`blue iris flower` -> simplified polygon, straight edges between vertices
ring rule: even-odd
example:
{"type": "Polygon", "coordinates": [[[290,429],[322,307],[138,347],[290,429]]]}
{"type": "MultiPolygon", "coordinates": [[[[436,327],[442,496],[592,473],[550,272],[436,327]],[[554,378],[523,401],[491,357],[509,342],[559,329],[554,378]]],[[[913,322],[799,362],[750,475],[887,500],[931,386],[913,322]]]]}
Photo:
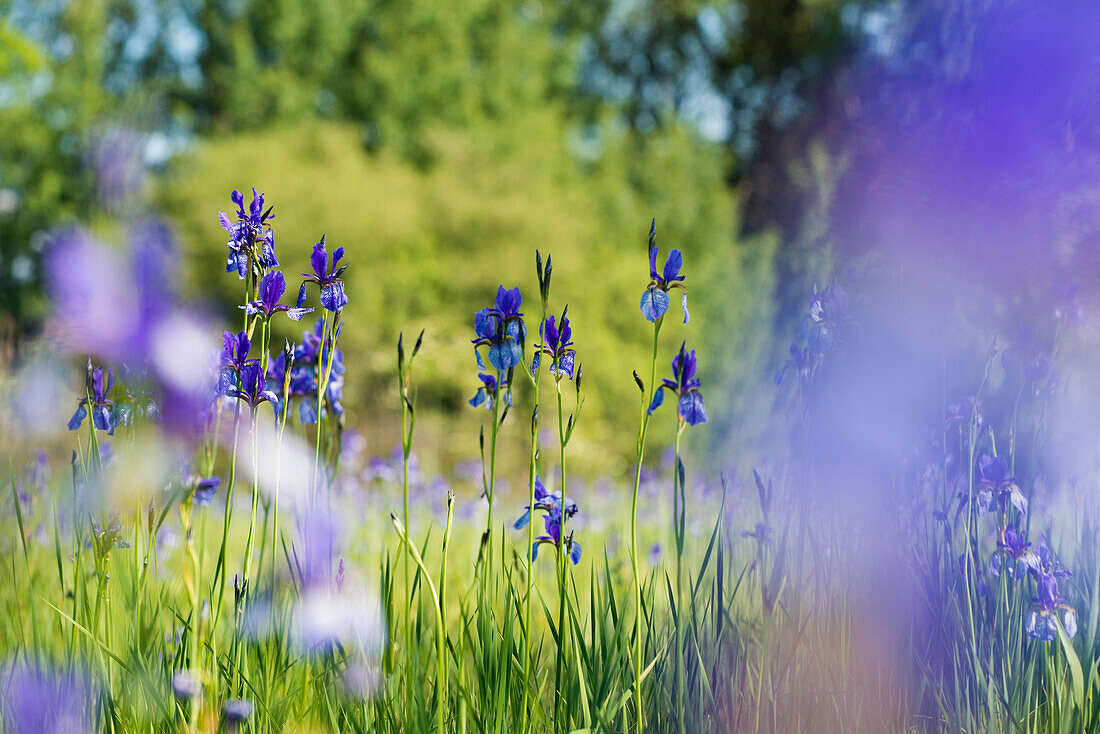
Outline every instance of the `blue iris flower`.
{"type": "Polygon", "coordinates": [[[571,326],[567,316],[568,306],[566,306],[558,322],[552,314],[547,318],[540,329],[544,343],[535,345],[536,352],[532,364],[532,372],[538,371],[542,354],[546,355],[551,359],[550,373],[559,379],[563,376],[570,378],[574,377],[575,357],[575,351],[573,347],[571,326]]]}
{"type": "MultiPolygon", "coordinates": [[[[540,478],[536,477],[535,484],[535,511],[549,512],[556,508],[560,511],[563,506],[566,519],[573,517],[578,512],[578,505],[568,497],[562,498],[561,490],[548,491],[540,478]]],[[[531,506],[525,506],[525,511],[514,524],[514,528],[518,530],[527,526],[530,520],[532,511],[531,506]]]]}
{"type": "Polygon", "coordinates": [[[81,398],[78,402],[78,406],[67,425],[70,431],[79,429],[88,413],[90,406],[92,417],[92,425],[99,430],[106,431],[109,435],[113,435],[114,429],[113,413],[114,401],[108,397],[114,385],[114,376],[109,368],[104,381],[104,369],[96,368],[90,372],[88,382],[88,391],[89,397],[81,398]]]}
{"type": "Polygon", "coordinates": [[[312,312],[314,308],[303,308],[305,297],[305,289],[304,284],[300,291],[295,307],[288,306],[280,302],[286,290],[286,281],[282,272],[274,270],[265,275],[260,281],[258,289],[259,300],[251,302],[242,307],[249,316],[261,314],[269,320],[275,313],[284,312],[294,321],[300,320],[305,314],[312,312]]]}
{"type": "Polygon", "coordinates": [[[567,535],[563,536],[563,515],[559,506],[553,506],[544,516],[545,534],[536,537],[531,550],[531,561],[537,559],[539,546],[546,544],[567,552],[570,560],[574,565],[578,564],[581,557],[581,544],[574,539],[572,531],[567,535]]]}
{"type": "Polygon", "coordinates": [[[479,373],[479,378],[482,383],[473,398],[468,401],[472,407],[484,407],[489,410],[493,409],[500,392],[503,388],[505,405],[512,407],[511,391],[507,381],[503,376],[499,386],[493,374],[479,373]]]}
{"type": "Polygon", "coordinates": [[[990,509],[994,501],[1004,511],[1010,504],[1022,515],[1026,514],[1028,505],[1027,499],[1021,491],[1014,477],[1008,476],[1009,470],[1008,460],[1003,456],[993,457],[983,454],[978,461],[979,476],[977,486],[980,508],[990,509]]]}
{"type": "Polygon", "coordinates": [[[705,423],[707,419],[705,404],[699,389],[701,383],[697,377],[697,359],[695,350],[688,351],[683,344],[672,362],[673,379],[665,378],[654,394],[648,413],[652,414],[664,402],[664,390],[667,389],[678,396],[677,409],[679,419],[693,426],[705,423]]]}
{"type": "Polygon", "coordinates": [[[246,277],[253,262],[265,269],[279,266],[279,262],[275,254],[272,231],[268,226],[268,222],[273,219],[272,206],[264,211],[264,195],[259,193],[253,188],[253,198],[246,212],[244,205],[244,195],[235,189],[230,197],[237,207],[235,223],[225,212],[219,212],[219,221],[230,237],[227,245],[229,252],[227,259],[226,272],[236,272],[241,280],[246,277]]]}
{"type": "Polygon", "coordinates": [[[687,293],[683,283],[685,277],[679,273],[683,265],[683,256],[679,249],[671,249],[660,272],[657,267],[658,249],[655,243],[655,219],[651,224],[649,240],[649,259],[651,282],[642,295],[640,305],[641,312],[648,321],[655,322],[663,318],[670,306],[670,291],[677,288],[682,290],[681,303],[685,323],[689,323],[690,317],[687,306],[687,293]]]}
{"type": "Polygon", "coordinates": [[[1044,546],[1039,549],[1037,564],[1028,570],[1036,582],[1037,596],[1034,600],[1035,604],[1029,613],[1025,623],[1025,630],[1029,637],[1046,642],[1053,641],[1057,635],[1057,616],[1061,613],[1063,626],[1068,637],[1074,637],[1077,630],[1076,609],[1064,603],[1067,598],[1059,593],[1058,580],[1070,577],[1070,572],[1060,566],[1049,549],[1044,546]]]}
{"type": "Polygon", "coordinates": [[[578,512],[578,505],[568,497],[563,497],[560,489],[550,493],[537,476],[534,489],[535,497],[535,506],[525,506],[523,513],[513,526],[517,530],[525,528],[531,520],[532,512],[543,512],[544,534],[536,537],[531,550],[531,561],[537,559],[539,545],[550,545],[568,554],[570,561],[575,565],[579,562],[581,555],[581,544],[574,539],[572,532],[564,533],[564,524],[578,512]]]}
{"type": "MultiPolygon", "coordinates": [[[[302,276],[306,281],[316,283],[320,288],[320,302],[325,309],[331,312],[339,312],[348,302],[343,281],[341,277],[347,265],[337,267],[345,252],[343,247],[336,248],[332,253],[331,266],[325,242],[325,235],[315,245],[311,257],[312,273],[303,273],[302,276]]],[[[303,292],[299,292],[299,306],[303,299],[303,292]]]]}
{"type": "Polygon", "coordinates": [[[487,348],[488,359],[493,368],[502,372],[520,364],[522,360],[522,346],[527,333],[523,321],[523,315],[519,310],[522,303],[522,296],[518,288],[506,289],[501,285],[498,290],[494,306],[482,309],[475,314],[474,326],[476,337],[473,341],[478,367],[484,369],[484,363],[478,349],[483,346],[487,348]]]}

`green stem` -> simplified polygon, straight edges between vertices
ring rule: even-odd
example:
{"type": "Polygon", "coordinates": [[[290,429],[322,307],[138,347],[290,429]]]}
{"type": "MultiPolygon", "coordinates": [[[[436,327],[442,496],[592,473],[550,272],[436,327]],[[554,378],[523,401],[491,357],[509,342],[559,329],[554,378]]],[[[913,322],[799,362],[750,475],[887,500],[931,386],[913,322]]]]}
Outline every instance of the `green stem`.
{"type": "Polygon", "coordinates": [[[631,512],[631,560],[634,579],[635,605],[634,671],[635,677],[634,693],[637,718],[637,731],[641,732],[645,730],[644,698],[642,688],[642,613],[641,577],[638,560],[637,520],[638,516],[638,499],[640,484],[640,476],[644,455],[644,449],[649,419],[648,407],[652,400],[656,379],[656,368],[658,348],[658,340],[662,319],[658,319],[654,324],[654,331],[650,379],[647,389],[643,394],[639,431],[636,448],[636,457],[631,512]]]}
{"type": "MultiPolygon", "coordinates": [[[[533,580],[534,568],[531,556],[534,539],[534,520],[535,486],[537,475],[537,464],[539,444],[537,412],[539,407],[541,378],[541,357],[539,367],[531,377],[533,388],[533,401],[534,405],[531,428],[531,447],[529,473],[528,530],[525,556],[528,562],[526,584],[526,592],[523,623],[525,639],[523,723],[521,731],[527,733],[529,724],[530,687],[530,667],[532,652],[531,606],[533,591],[533,580]]],[[[544,300],[541,324],[546,322],[547,306],[544,300]]]]}
{"type": "Polygon", "coordinates": [[[559,591],[558,630],[558,649],[555,679],[555,719],[558,723],[558,730],[565,732],[566,728],[561,720],[561,703],[564,697],[561,688],[564,664],[564,653],[566,646],[567,632],[565,626],[565,611],[567,600],[566,576],[567,566],[565,542],[566,536],[565,500],[566,494],[566,466],[565,455],[566,443],[562,397],[559,375],[555,383],[557,395],[557,409],[560,459],[560,501],[558,557],[559,591]]]}
{"type": "Polygon", "coordinates": [[[676,591],[677,617],[675,621],[676,633],[675,681],[676,685],[676,703],[678,730],[681,734],[686,733],[684,694],[685,683],[683,630],[686,623],[682,584],[682,560],[685,537],[685,517],[684,488],[679,474],[680,458],[680,440],[686,424],[677,413],[677,428],[674,441],[673,488],[674,510],[674,535],[677,554],[676,571],[676,591]]]}

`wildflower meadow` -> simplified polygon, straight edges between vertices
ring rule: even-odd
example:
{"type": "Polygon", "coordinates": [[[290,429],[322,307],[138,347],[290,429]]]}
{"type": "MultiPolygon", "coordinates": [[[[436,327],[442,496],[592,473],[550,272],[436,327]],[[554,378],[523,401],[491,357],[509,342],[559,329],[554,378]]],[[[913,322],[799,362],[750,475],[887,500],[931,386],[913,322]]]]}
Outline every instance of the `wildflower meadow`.
{"type": "Polygon", "coordinates": [[[837,281],[814,292],[774,385],[790,404],[792,435],[786,455],[743,476],[723,473],[707,482],[688,448],[709,419],[688,303],[691,264],[678,249],[660,245],[655,221],[631,252],[640,302],[620,306],[652,327],[652,357],[635,372],[637,427],[635,461],[620,484],[593,488],[572,476],[569,441],[585,415],[584,342],[556,297],[554,256],[531,253],[536,289],[501,286],[482,309],[467,305],[469,409],[482,415],[476,457],[461,480],[423,478],[417,462],[417,357],[433,347],[432,334],[402,335],[389,348],[401,421],[394,454],[367,459],[346,421],[341,392],[356,370],[341,351],[341,336],[364,325],[344,320],[348,279],[365,276],[347,249],[320,239],[312,248],[276,247],[274,206],[254,189],[217,215],[227,237],[226,263],[209,269],[240,283],[239,321],[219,336],[211,320],[174,295],[172,246],[162,227],[137,225],[120,251],[80,229],[58,232],[48,255],[59,347],[81,379],[31,388],[12,408],[41,430],[46,392],[65,385],[75,409],[68,421],[68,456],[29,453],[25,468],[12,464],[6,533],[4,721],[10,731],[974,731],[1085,731],[1097,725],[1097,538],[1088,512],[1073,517],[1037,497],[1037,449],[1048,432],[1046,408],[1058,386],[1059,347],[1085,319],[1075,289],[1060,291],[1038,338],[1032,330],[974,355],[972,391],[947,404],[880,491],[897,498],[894,539],[916,612],[900,621],[893,655],[860,660],[864,631],[882,632],[866,615],[868,586],[852,574],[866,548],[859,515],[839,511],[815,465],[833,357],[858,339],[858,298],[837,281]],[[526,472],[504,479],[497,465],[508,422],[523,424],[516,449],[528,455],[526,472]],[[1012,409],[993,418],[990,385],[997,372],[1012,409]],[[295,342],[271,337],[279,319],[304,325],[295,342]],[[655,445],[647,433],[658,420],[672,425],[671,445],[655,445]],[[676,331],[678,350],[662,349],[661,330],[676,331]],[[289,303],[287,279],[301,284],[289,303]]]}

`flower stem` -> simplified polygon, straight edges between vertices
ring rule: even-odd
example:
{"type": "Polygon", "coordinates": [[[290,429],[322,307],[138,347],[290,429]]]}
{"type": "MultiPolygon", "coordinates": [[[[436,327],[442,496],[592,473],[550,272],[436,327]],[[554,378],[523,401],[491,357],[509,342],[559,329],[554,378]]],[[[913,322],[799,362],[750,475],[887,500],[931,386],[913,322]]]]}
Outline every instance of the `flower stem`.
{"type": "Polygon", "coordinates": [[[648,388],[643,394],[639,431],[636,449],[636,458],[631,513],[631,560],[634,579],[635,603],[635,619],[634,658],[635,688],[634,692],[637,720],[637,731],[644,731],[644,700],[642,688],[642,646],[641,642],[643,614],[642,608],[641,579],[638,560],[637,522],[638,516],[638,499],[640,484],[640,476],[643,460],[645,442],[649,420],[648,407],[652,400],[656,379],[656,369],[659,333],[663,319],[658,319],[654,324],[654,332],[651,365],[651,373],[648,388]]]}

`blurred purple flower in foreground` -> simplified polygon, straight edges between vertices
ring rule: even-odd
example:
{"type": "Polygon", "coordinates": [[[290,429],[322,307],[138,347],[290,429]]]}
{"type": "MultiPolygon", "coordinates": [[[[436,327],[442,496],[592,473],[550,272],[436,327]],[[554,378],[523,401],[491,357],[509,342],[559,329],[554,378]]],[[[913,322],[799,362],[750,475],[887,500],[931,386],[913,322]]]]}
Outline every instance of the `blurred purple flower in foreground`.
{"type": "Polygon", "coordinates": [[[0,709],[3,713],[4,729],[9,734],[79,734],[93,731],[88,714],[89,690],[87,683],[81,676],[73,673],[49,672],[20,665],[11,668],[3,674],[0,686],[0,709]]]}

